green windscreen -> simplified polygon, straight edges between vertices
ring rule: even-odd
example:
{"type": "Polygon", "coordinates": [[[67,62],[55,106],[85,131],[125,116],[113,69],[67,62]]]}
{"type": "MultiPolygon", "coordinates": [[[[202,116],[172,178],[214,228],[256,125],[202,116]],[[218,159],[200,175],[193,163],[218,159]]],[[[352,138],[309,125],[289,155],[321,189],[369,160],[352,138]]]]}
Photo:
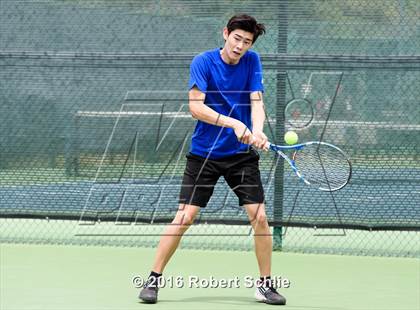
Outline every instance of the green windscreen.
{"type": "MultiPolygon", "coordinates": [[[[322,192],[302,184],[289,167],[272,153],[261,153],[260,167],[266,196],[268,218],[272,226],[367,229],[372,230],[419,230],[420,226],[420,100],[420,8],[417,0],[385,1],[187,1],[35,1],[2,1],[0,12],[0,133],[0,217],[5,218],[53,219],[131,223],[165,223],[171,221],[178,207],[178,198],[185,162],[196,121],[188,113],[188,92],[189,66],[194,56],[203,51],[223,46],[222,30],[230,16],[239,11],[251,14],[266,25],[267,33],[259,38],[253,47],[261,56],[264,73],[264,100],[267,112],[265,131],[271,142],[282,144],[284,131],[295,129],[301,142],[322,140],[336,145],[344,150],[352,160],[353,172],[349,185],[334,193],[322,192]],[[305,99],[311,104],[314,114],[310,124],[297,129],[285,111],[286,104],[296,99],[305,99]]],[[[227,184],[221,179],[209,204],[200,214],[197,223],[249,225],[248,216],[227,184]]]]}

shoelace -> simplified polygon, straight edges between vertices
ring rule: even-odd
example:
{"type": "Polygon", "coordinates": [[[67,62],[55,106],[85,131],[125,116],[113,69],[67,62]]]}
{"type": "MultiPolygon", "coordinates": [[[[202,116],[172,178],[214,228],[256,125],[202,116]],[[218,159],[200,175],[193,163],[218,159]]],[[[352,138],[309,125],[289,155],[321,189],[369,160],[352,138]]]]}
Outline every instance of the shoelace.
{"type": "Polygon", "coordinates": [[[262,293],[265,294],[270,291],[276,294],[279,294],[273,285],[273,282],[270,282],[269,285],[263,285],[261,286],[262,290],[262,293]]]}
{"type": "Polygon", "coordinates": [[[147,287],[156,288],[158,287],[159,279],[150,278],[144,283],[143,287],[145,288],[147,287]],[[153,286],[152,284],[153,282],[153,286]]]}

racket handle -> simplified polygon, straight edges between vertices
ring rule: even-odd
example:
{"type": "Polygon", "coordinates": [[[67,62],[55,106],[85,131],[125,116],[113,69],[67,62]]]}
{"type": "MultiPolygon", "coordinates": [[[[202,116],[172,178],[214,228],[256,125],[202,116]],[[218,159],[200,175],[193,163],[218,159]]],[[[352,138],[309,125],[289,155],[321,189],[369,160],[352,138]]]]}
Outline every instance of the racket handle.
{"type": "Polygon", "coordinates": [[[275,146],[276,145],[269,142],[267,142],[265,146],[266,146],[267,149],[271,150],[276,151],[275,146]]]}

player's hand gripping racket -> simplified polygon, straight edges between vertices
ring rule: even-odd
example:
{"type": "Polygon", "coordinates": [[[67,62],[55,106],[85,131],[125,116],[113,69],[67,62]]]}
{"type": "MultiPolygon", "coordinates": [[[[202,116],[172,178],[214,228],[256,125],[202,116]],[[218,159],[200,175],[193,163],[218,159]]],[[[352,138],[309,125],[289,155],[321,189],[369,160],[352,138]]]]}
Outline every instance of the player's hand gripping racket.
{"type": "Polygon", "coordinates": [[[352,170],[352,166],[350,161],[344,152],[337,147],[329,143],[312,141],[304,143],[287,146],[276,145],[268,142],[269,149],[275,152],[284,158],[289,164],[298,177],[306,184],[315,186],[322,191],[336,191],[344,187],[350,181],[352,170]],[[283,151],[294,151],[290,159],[283,151]]]}

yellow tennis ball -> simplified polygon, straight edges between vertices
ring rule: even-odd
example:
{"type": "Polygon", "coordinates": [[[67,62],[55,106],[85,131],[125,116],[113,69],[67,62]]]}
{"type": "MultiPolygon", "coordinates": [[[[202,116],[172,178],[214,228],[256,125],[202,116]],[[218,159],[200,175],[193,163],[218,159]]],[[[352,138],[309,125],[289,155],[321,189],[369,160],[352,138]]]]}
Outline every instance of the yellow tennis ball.
{"type": "Polygon", "coordinates": [[[287,131],[284,136],[284,140],[287,144],[292,145],[297,143],[298,141],[298,135],[293,131],[287,131]]]}

